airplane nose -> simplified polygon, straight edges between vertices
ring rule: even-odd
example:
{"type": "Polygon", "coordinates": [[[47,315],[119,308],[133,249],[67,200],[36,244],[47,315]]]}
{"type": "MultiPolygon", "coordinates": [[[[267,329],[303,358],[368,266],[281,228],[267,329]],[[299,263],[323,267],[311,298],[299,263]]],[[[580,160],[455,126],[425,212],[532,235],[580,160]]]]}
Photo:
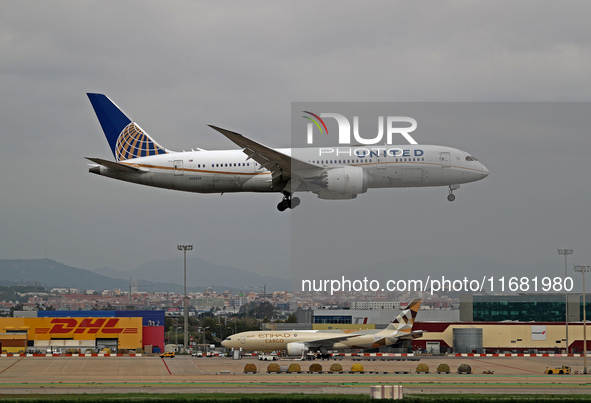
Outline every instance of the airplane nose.
{"type": "Polygon", "coordinates": [[[222,341],[221,344],[222,346],[227,348],[228,346],[227,347],[228,341],[226,340],[222,341]]]}
{"type": "Polygon", "coordinates": [[[489,175],[489,171],[481,162],[481,170],[482,178],[484,178],[488,176],[489,175]]]}

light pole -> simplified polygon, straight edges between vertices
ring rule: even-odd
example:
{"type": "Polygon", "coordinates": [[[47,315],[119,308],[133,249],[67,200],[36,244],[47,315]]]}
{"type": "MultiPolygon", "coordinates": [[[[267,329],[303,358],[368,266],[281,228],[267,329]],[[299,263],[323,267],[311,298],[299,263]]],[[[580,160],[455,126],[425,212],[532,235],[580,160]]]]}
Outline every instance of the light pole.
{"type": "MultiPolygon", "coordinates": [[[[205,336],[205,330],[209,329],[209,327],[203,327],[202,329],[203,339],[203,343],[204,347],[206,345],[205,336]]],[[[207,350],[206,346],[205,349],[206,350],[207,350]]]]}
{"type": "MultiPolygon", "coordinates": [[[[566,286],[565,289],[565,316],[566,322],[565,320],[566,328],[566,351],[568,355],[569,343],[568,320],[568,291],[566,291],[566,286]]],[[[573,249],[558,249],[558,253],[561,255],[564,255],[565,261],[565,280],[566,282],[567,274],[567,257],[568,255],[573,254],[573,249]]]]}
{"type": "Polygon", "coordinates": [[[585,288],[585,272],[591,271],[591,266],[587,265],[574,265],[574,271],[583,273],[583,326],[584,348],[584,374],[588,374],[587,367],[587,348],[586,327],[586,311],[585,288]]]}
{"type": "Polygon", "coordinates": [[[175,350],[175,352],[178,347],[178,327],[177,322],[175,317],[174,329],[175,337],[175,346],[176,344],[175,350]]]}
{"type": "Polygon", "coordinates": [[[222,341],[224,340],[223,335],[223,331],[221,318],[219,315],[218,317],[220,332],[220,340],[222,341]]]}
{"type": "Polygon", "coordinates": [[[186,283],[187,285],[186,276],[186,252],[193,250],[193,245],[177,245],[178,250],[183,251],[184,255],[184,296],[183,300],[184,318],[184,347],[185,353],[188,349],[188,301],[186,283]]]}

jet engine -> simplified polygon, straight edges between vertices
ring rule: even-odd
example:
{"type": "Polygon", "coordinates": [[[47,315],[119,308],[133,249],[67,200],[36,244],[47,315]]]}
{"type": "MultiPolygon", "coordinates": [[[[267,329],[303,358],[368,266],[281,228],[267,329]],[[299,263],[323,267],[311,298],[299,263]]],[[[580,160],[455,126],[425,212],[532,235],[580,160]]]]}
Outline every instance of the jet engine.
{"type": "Polygon", "coordinates": [[[367,172],[360,167],[347,166],[340,168],[336,168],[326,171],[326,175],[323,179],[326,186],[326,190],[330,192],[339,193],[350,195],[355,195],[365,193],[368,187],[368,183],[367,172]]]}
{"type": "Polygon", "coordinates": [[[324,172],[317,182],[323,189],[318,191],[314,190],[318,197],[322,199],[339,200],[352,199],[356,198],[358,194],[365,193],[368,187],[368,172],[359,167],[346,166],[344,167],[331,169],[324,172]]]}
{"type": "Polygon", "coordinates": [[[287,343],[287,354],[290,356],[300,356],[304,353],[308,351],[308,349],[304,343],[291,342],[293,343],[287,343]]]}

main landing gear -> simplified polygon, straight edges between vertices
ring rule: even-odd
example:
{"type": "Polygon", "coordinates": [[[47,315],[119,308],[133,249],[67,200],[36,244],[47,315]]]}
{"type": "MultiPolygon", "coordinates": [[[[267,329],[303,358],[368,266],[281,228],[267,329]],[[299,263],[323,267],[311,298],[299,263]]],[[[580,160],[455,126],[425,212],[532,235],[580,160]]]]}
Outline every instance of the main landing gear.
{"type": "Polygon", "coordinates": [[[453,191],[459,189],[460,187],[460,185],[449,185],[449,193],[447,197],[448,201],[452,202],[454,201],[456,197],[453,193],[453,191]]]}
{"type": "Polygon", "coordinates": [[[299,205],[301,201],[298,197],[294,197],[292,198],[291,194],[285,192],[283,200],[277,205],[277,209],[280,211],[284,211],[289,208],[293,209],[299,205]]]}

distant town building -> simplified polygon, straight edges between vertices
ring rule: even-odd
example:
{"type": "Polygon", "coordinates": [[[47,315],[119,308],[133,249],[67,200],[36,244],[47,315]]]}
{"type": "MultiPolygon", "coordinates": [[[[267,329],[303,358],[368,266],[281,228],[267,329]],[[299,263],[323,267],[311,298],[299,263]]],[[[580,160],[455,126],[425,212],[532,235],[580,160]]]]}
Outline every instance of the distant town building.
{"type": "Polygon", "coordinates": [[[400,310],[402,304],[398,301],[355,301],[351,303],[350,308],[358,310],[369,310],[380,309],[380,310],[387,309],[385,310],[391,309],[400,310]]]}

